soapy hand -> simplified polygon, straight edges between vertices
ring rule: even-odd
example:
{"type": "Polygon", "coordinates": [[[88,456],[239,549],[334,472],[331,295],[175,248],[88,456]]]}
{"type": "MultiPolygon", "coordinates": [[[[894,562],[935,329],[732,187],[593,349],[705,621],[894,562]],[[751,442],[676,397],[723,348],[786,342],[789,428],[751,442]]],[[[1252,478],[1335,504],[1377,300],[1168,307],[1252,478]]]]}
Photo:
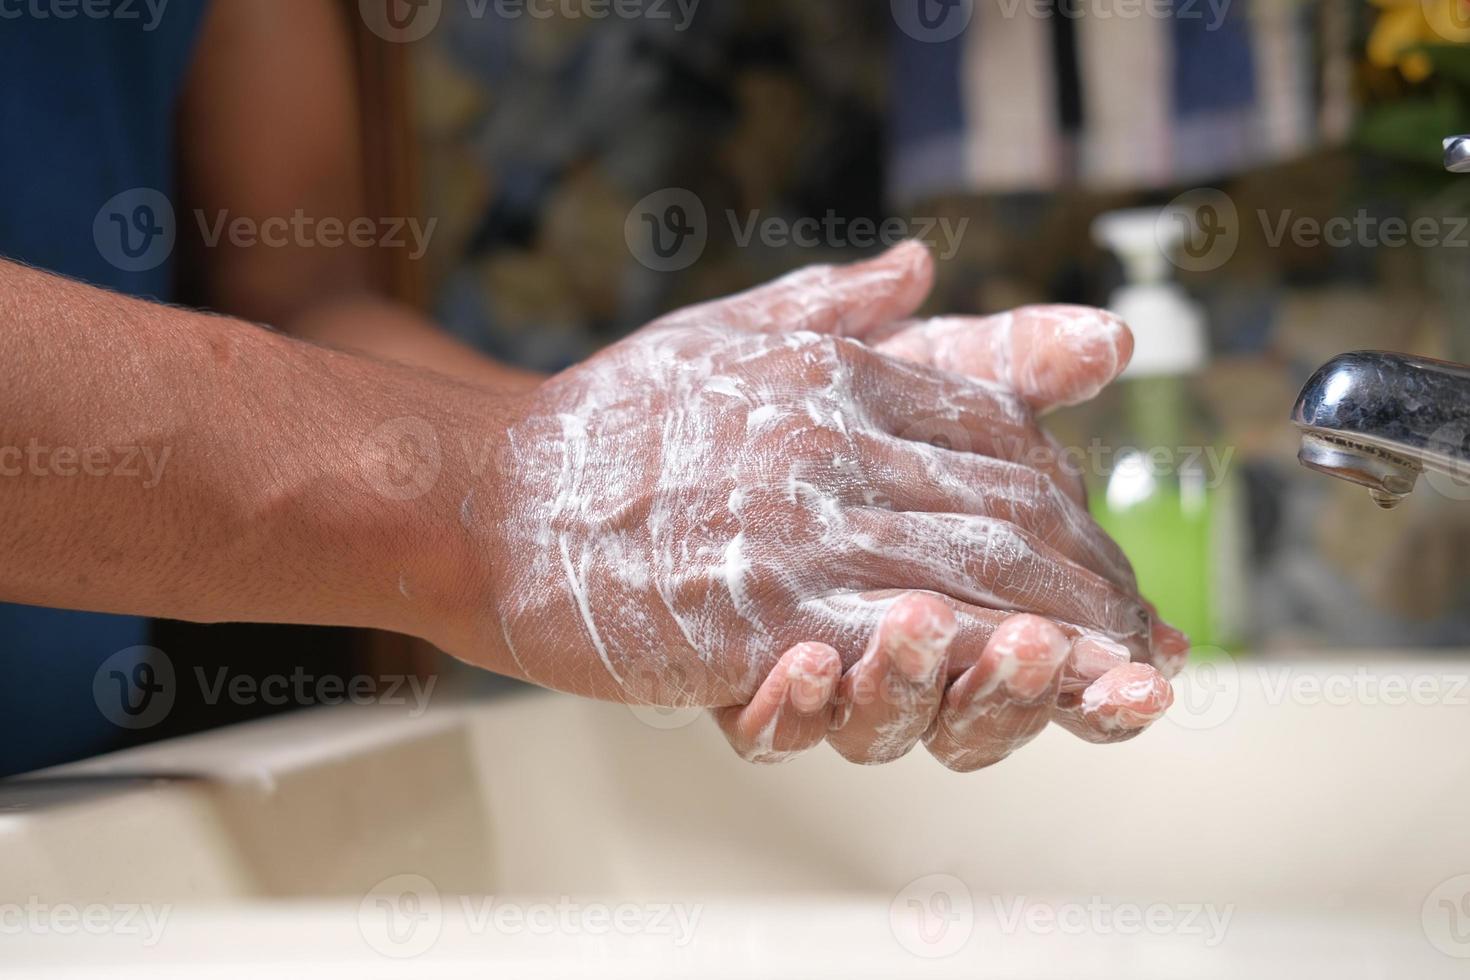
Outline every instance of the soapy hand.
{"type": "MultiPolygon", "coordinates": [[[[735,749],[752,761],[781,761],[827,737],[853,762],[882,762],[903,753],[915,731],[923,732],[928,749],[949,767],[967,771],[995,763],[1036,735],[1050,718],[1082,738],[1096,742],[1120,741],[1137,735],[1166,710],[1173,696],[1165,680],[1181,669],[1190,647],[1186,636],[1154,617],[1151,643],[1142,663],[1128,664],[1127,652],[1111,639],[1062,625],[1061,631],[1034,616],[1016,616],[1000,624],[975,624],[977,633],[995,630],[980,662],[951,683],[942,701],[933,695],[905,703],[901,697],[877,697],[874,678],[883,678],[894,655],[884,651],[901,643],[906,623],[921,623],[921,597],[907,597],[905,607],[891,611],[889,629],[881,638],[876,634],[858,671],[867,677],[847,677],[824,698],[814,696],[828,686],[834,655],[819,644],[802,644],[787,653],[749,706],[717,710],[716,717],[735,749]]],[[[1081,307],[1037,306],[985,318],[952,317],[902,322],[865,331],[862,338],[887,355],[1005,385],[1039,412],[1089,400],[1120,373],[1132,354],[1132,336],[1116,317],[1104,311],[1081,307]]],[[[844,270],[816,269],[797,274],[814,279],[844,275],[844,270]]],[[[920,262],[917,277],[927,283],[928,263],[920,262]]],[[[1063,483],[1081,499],[1080,483],[1063,483]]],[[[889,280],[900,280],[904,273],[891,270],[889,280]]],[[[943,613],[931,607],[930,621],[943,613]]]]}
{"type": "Polygon", "coordinates": [[[906,246],[858,267],[805,270],[758,290],[673,314],[541,386],[510,430],[501,461],[503,499],[466,501],[465,520],[493,543],[495,611],[488,638],[527,680],[579,694],[636,703],[745,707],[722,713],[727,730],[750,736],[747,756],[774,756],[804,746],[828,727],[839,752],[864,762],[896,757],[924,737],[946,763],[965,769],[1019,742],[1057,708],[1072,728],[1098,740],[1124,736],[1163,709],[1168,687],[1151,667],[1123,665],[1154,656],[1150,620],[1125,559],[1082,509],[1079,484],[1059,465],[1055,446],[1034,424],[1031,408],[1085,396],[1126,362],[1127,330],[1091,312],[1092,332],[1075,327],[1076,314],[1046,309],[992,324],[988,359],[975,350],[964,320],[902,325],[928,292],[932,269],[922,247],[906,246]],[[1092,373],[1059,368],[1027,346],[1047,330],[1099,361],[1092,373]],[[1038,614],[1008,621],[1007,609],[1038,614]],[[876,337],[877,350],[850,337],[876,337]]]}

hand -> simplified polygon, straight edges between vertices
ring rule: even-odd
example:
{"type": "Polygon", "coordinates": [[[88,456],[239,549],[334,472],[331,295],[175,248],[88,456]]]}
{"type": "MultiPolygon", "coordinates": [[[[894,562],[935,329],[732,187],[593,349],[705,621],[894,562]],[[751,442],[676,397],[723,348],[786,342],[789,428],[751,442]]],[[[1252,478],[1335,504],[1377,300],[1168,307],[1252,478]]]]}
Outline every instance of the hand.
{"type": "MultiPolygon", "coordinates": [[[[1102,743],[1130,740],[1163,715],[1173,701],[1166,675],[1149,664],[1129,662],[1128,651],[1111,638],[1057,624],[1032,614],[957,612],[941,597],[907,592],[889,605],[860,663],[844,672],[838,652],[823,643],[801,643],[786,652],[748,705],[715,710],[716,720],[737,754],[755,763],[781,763],[827,740],[848,760],[863,764],[889,763],[906,754],[922,739],[931,753],[951,770],[970,772],[999,762],[1037,736],[1050,719],[1087,741],[1102,743]],[[979,660],[967,664],[967,649],[982,648],[979,660]],[[947,659],[947,670],[931,668],[947,659]]],[[[1174,656],[1187,652],[1187,638],[1163,625],[1156,634],[1174,656]]]]}
{"type": "Polygon", "coordinates": [[[1124,557],[1087,515],[1026,403],[1000,386],[897,360],[839,334],[863,336],[911,315],[929,289],[928,254],[915,245],[842,270],[808,270],[752,292],[677,312],[542,385],[522,406],[497,459],[500,485],[468,497],[461,513],[484,553],[494,608],[469,657],[550,687],[594,697],[677,706],[747,705],[782,654],[798,642],[825,644],[848,669],[859,662],[901,589],[938,595],[957,621],[955,636],[906,660],[916,680],[937,685],[979,660],[1004,610],[1022,609],[1102,635],[1141,658],[1150,656],[1149,618],[1124,557]],[[967,452],[929,444],[940,429],[967,452]]]}
{"type": "MultiPolygon", "coordinates": [[[[887,761],[906,752],[922,734],[932,753],[951,768],[967,771],[995,763],[1037,735],[1050,717],[1082,738],[1098,742],[1131,739],[1161,715],[1173,700],[1165,679],[1177,672],[1188,655],[1188,639],[1155,617],[1147,664],[1128,665],[1126,653],[1108,638],[1072,631],[1072,636],[1033,616],[1013,617],[995,629],[980,663],[966,670],[942,695],[931,689],[905,698],[899,653],[917,642],[909,634],[943,618],[941,612],[917,595],[894,607],[860,665],[843,677],[835,652],[821,644],[801,644],[787,652],[750,705],[715,712],[722,729],[739,753],[752,761],[779,762],[829,737],[846,758],[867,763],[887,761]]],[[[1039,411],[1089,400],[1120,372],[1132,354],[1132,337],[1117,318],[1101,310],[1055,306],[1027,308],[988,318],[951,317],[872,329],[863,336],[881,351],[922,364],[1004,384],[1039,411]]],[[[835,274],[821,268],[797,274],[817,278],[835,274]]]]}

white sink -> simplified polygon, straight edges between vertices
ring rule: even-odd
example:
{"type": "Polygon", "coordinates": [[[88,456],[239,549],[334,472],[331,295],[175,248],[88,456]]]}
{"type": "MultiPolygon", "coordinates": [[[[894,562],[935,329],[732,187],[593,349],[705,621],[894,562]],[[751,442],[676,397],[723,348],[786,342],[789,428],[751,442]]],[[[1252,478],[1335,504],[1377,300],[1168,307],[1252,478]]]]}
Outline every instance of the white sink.
{"type": "Polygon", "coordinates": [[[1205,665],[1180,679],[1177,716],[1131,744],[1093,748],[1052,730],[1018,757],[978,775],[951,775],[921,753],[883,769],[853,768],[825,750],[771,770],[736,761],[707,719],[649,713],[539,693],[470,705],[439,706],[417,719],[391,709],[324,709],[99,758],[0,789],[0,970],[26,977],[120,975],[185,977],[311,968],[314,976],[945,977],[1470,977],[1470,661],[1383,656],[1366,662],[1251,661],[1205,665]]]}

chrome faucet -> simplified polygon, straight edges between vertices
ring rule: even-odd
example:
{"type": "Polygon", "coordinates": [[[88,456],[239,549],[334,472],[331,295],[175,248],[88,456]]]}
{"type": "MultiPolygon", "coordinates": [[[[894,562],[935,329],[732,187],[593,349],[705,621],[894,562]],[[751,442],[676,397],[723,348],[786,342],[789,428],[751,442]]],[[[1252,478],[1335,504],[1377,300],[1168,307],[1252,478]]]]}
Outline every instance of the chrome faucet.
{"type": "MultiPolygon", "coordinates": [[[[1302,390],[1291,417],[1301,432],[1300,461],[1307,467],[1368,487],[1372,499],[1384,508],[1392,508],[1413,490],[1421,472],[1442,473],[1458,481],[1470,481],[1470,366],[1396,353],[1363,351],[1337,356],[1317,371],[1302,390]]],[[[1470,134],[1444,139],[1444,166],[1451,172],[1470,173],[1470,134]]]]}
{"type": "Polygon", "coordinates": [[[1447,137],[1443,140],[1444,158],[1445,169],[1454,173],[1470,173],[1470,134],[1447,137]]]}
{"type": "Polygon", "coordinates": [[[1389,352],[1361,351],[1337,356],[1317,371],[1302,390],[1291,417],[1301,431],[1300,461],[1308,467],[1367,487],[1374,502],[1391,509],[1413,490],[1421,473],[1427,469],[1461,481],[1470,478],[1470,366],[1389,352]]]}

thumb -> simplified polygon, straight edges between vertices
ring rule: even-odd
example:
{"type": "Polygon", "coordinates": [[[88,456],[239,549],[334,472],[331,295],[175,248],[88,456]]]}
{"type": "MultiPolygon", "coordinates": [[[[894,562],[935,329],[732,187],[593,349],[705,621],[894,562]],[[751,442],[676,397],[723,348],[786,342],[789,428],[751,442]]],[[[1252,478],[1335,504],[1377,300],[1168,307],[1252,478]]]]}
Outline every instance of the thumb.
{"type": "Polygon", "coordinates": [[[1052,305],[1026,307],[990,317],[946,317],[902,325],[877,346],[881,352],[897,358],[1007,386],[1038,411],[1089,401],[1118,376],[1127,365],[1133,353],[1133,336],[1123,321],[1111,313],[1090,307],[1052,305]]]}
{"type": "Polygon", "coordinates": [[[727,318],[733,314],[735,326],[763,333],[807,331],[862,339],[877,329],[913,315],[931,290],[934,276],[933,259],[922,242],[906,241],[873,259],[845,266],[820,265],[804,268],[758,288],[715,303],[727,318]]]}

